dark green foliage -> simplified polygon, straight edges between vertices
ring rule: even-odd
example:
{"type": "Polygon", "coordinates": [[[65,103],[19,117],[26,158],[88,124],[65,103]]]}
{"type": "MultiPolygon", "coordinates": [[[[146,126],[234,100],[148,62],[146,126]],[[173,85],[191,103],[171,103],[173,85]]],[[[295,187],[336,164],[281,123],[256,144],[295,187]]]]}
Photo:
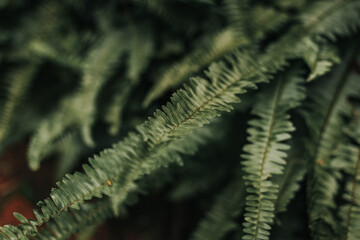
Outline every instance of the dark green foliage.
{"type": "MultiPolygon", "coordinates": [[[[207,199],[208,209],[190,239],[280,239],[289,232],[282,216],[300,212],[290,204],[292,200],[301,201],[300,193],[306,192],[306,205],[302,211],[308,214],[307,224],[313,239],[359,239],[360,180],[360,123],[359,119],[360,79],[356,58],[359,54],[357,33],[360,23],[360,1],[322,0],[315,1],[297,0],[256,1],[236,0],[158,1],[144,0],[122,1],[39,1],[32,5],[19,0],[0,1],[0,83],[4,85],[0,121],[0,145],[2,149],[29,134],[31,138],[28,151],[29,167],[33,170],[40,168],[42,160],[54,153],[59,156],[56,186],[34,211],[36,219],[27,219],[18,213],[13,214],[22,223],[18,226],[6,225],[0,229],[0,239],[66,239],[87,227],[120,215],[135,196],[158,187],[174,200],[201,198],[202,194],[214,196],[207,199]],[[169,98],[169,91],[183,83],[169,98]],[[86,164],[81,162],[82,157],[89,157],[93,153],[86,164]],[[6,21],[9,14],[14,21],[6,21]]],[[[297,239],[297,234],[289,233],[288,239],[297,239]]]]}

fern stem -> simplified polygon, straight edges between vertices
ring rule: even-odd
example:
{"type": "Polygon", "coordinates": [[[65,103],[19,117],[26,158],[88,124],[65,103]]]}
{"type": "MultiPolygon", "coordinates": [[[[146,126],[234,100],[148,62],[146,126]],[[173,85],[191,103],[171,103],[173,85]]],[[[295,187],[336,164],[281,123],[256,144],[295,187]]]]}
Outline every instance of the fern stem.
{"type": "Polygon", "coordinates": [[[351,196],[349,206],[350,204],[349,209],[347,217],[346,232],[346,240],[350,239],[349,238],[351,221],[353,212],[352,210],[353,206],[355,203],[355,195],[357,190],[357,186],[358,178],[360,167],[360,149],[359,147],[357,159],[354,172],[354,176],[352,184],[351,196]]]}

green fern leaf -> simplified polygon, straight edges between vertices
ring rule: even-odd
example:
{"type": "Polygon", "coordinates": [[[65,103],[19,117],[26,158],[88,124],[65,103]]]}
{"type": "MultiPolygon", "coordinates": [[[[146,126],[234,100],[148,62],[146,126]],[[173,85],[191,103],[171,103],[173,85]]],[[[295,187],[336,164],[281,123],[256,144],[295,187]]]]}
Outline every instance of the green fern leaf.
{"type": "Polygon", "coordinates": [[[97,203],[86,203],[81,206],[79,210],[73,210],[68,212],[64,212],[57,217],[53,222],[49,222],[46,228],[43,228],[33,235],[31,239],[40,240],[65,240],[70,238],[72,234],[76,233],[87,226],[95,224],[105,220],[106,219],[113,216],[110,201],[109,199],[105,199],[95,202],[97,203]]]}
{"type": "Polygon", "coordinates": [[[301,159],[293,158],[289,158],[286,165],[284,172],[284,176],[279,177],[278,183],[279,187],[278,197],[275,203],[275,214],[277,215],[286,211],[287,207],[292,199],[294,198],[295,194],[300,188],[300,181],[303,179],[306,172],[305,162],[301,159]]]}
{"type": "Polygon", "coordinates": [[[113,135],[117,134],[120,128],[121,124],[121,114],[124,108],[132,89],[137,85],[140,80],[140,77],[144,70],[148,65],[150,61],[154,51],[154,37],[149,29],[150,26],[147,24],[140,24],[134,28],[130,28],[129,33],[130,43],[128,51],[129,56],[127,59],[127,63],[128,69],[126,73],[126,77],[118,82],[116,86],[115,85],[116,91],[112,98],[110,103],[107,107],[107,110],[105,114],[105,121],[110,124],[109,132],[113,135]]]}
{"type": "Polygon", "coordinates": [[[245,153],[240,156],[245,160],[242,162],[243,170],[246,174],[244,177],[247,190],[249,194],[246,198],[246,205],[244,217],[244,234],[243,239],[269,239],[269,235],[274,216],[274,204],[277,197],[278,185],[269,180],[273,174],[282,174],[285,163],[286,151],[290,147],[283,142],[291,138],[290,132],[295,129],[289,119],[288,111],[300,105],[301,100],[305,98],[304,88],[300,86],[301,79],[292,73],[288,73],[285,77],[280,78],[277,82],[269,87],[266,92],[262,93],[258,102],[254,107],[253,112],[258,118],[249,121],[250,128],[248,130],[249,136],[248,138],[249,144],[245,145],[243,149],[245,153]]]}
{"type": "MultiPolygon", "coordinates": [[[[340,230],[341,239],[354,240],[360,237],[359,231],[360,217],[359,213],[360,207],[360,196],[359,192],[360,176],[360,148],[349,143],[348,143],[341,146],[337,152],[332,163],[334,167],[346,172],[345,180],[346,180],[345,186],[345,190],[343,194],[343,198],[346,203],[339,207],[338,213],[342,221],[341,222],[342,229],[340,230]]],[[[360,139],[360,134],[357,137],[358,142],[360,139]]]]}
{"type": "Polygon", "coordinates": [[[248,21],[252,22],[253,28],[258,30],[253,34],[256,42],[264,38],[266,33],[271,31],[285,22],[287,18],[285,14],[278,13],[274,10],[269,8],[266,13],[261,15],[257,12],[265,9],[262,8],[256,9],[248,17],[245,10],[246,7],[244,3],[240,4],[236,1],[224,1],[224,8],[227,9],[230,26],[210,37],[206,37],[201,43],[201,47],[196,48],[193,52],[189,53],[185,58],[176,63],[166,71],[163,74],[147,95],[143,103],[144,106],[148,106],[152,101],[160,96],[170,88],[176,87],[192,74],[198,71],[220,57],[234,49],[244,47],[251,44],[247,27],[243,24],[248,21]],[[252,17],[255,19],[244,20],[252,17]]]}
{"type": "Polygon", "coordinates": [[[348,54],[343,64],[331,76],[326,79],[322,79],[318,84],[316,81],[309,91],[309,95],[311,102],[306,105],[309,110],[304,114],[312,139],[315,139],[313,143],[309,149],[311,161],[313,168],[310,174],[308,189],[308,195],[310,222],[310,226],[315,239],[325,239],[331,237],[338,232],[338,225],[332,211],[336,206],[334,197],[338,190],[338,182],[341,176],[339,171],[331,166],[332,157],[336,150],[339,140],[343,138],[343,133],[341,127],[347,123],[343,118],[351,116],[351,109],[346,100],[347,96],[354,94],[358,94],[360,90],[360,86],[357,78],[344,75],[347,70],[352,55],[348,54]],[[321,81],[326,81],[325,86],[321,81]]]}
{"type": "Polygon", "coordinates": [[[316,2],[311,6],[307,10],[305,13],[301,14],[300,19],[304,25],[305,29],[309,29],[311,35],[318,35],[325,36],[331,39],[336,39],[337,36],[345,36],[349,35],[357,30],[359,26],[360,20],[359,12],[360,10],[360,1],[356,0],[349,1],[335,0],[324,0],[322,1],[316,2]],[[320,24],[318,24],[318,19],[322,19],[320,24]]]}
{"type": "MultiPolygon", "coordinates": [[[[39,210],[33,210],[36,218],[34,226],[40,226],[64,212],[70,209],[78,209],[85,201],[95,197],[101,197],[105,194],[110,196],[114,193],[112,189],[113,184],[121,182],[121,195],[126,196],[128,192],[136,188],[135,181],[142,176],[150,173],[156,169],[167,165],[172,159],[172,153],[165,150],[176,141],[180,141],[196,129],[208,123],[214,117],[219,115],[221,111],[228,111],[232,109],[231,103],[238,102],[237,94],[245,93],[247,88],[255,87],[255,83],[264,81],[264,77],[251,57],[242,56],[240,51],[239,55],[234,55],[228,59],[232,66],[221,63],[215,65],[206,73],[212,81],[211,83],[201,78],[198,82],[193,81],[191,86],[187,86],[175,93],[168,104],[163,107],[163,111],[158,110],[154,114],[155,118],[151,118],[138,128],[141,134],[131,133],[125,140],[89,159],[90,165],[85,164],[83,168],[85,173],[77,172],[73,175],[67,174],[61,181],[57,182],[58,188],[53,188],[49,197],[38,203],[39,210]],[[252,77],[252,82],[242,79],[241,72],[246,73],[249,79],[249,71],[253,74],[261,75],[256,78],[252,77]],[[214,78],[220,71],[222,78],[214,78]],[[248,68],[253,64],[254,68],[248,68]]],[[[177,145],[173,146],[176,150],[177,145]]]]}
{"type": "Polygon", "coordinates": [[[317,44],[309,38],[306,42],[307,47],[304,49],[303,54],[304,59],[311,71],[310,75],[308,76],[307,81],[311,81],[318,77],[323,75],[330,71],[333,65],[339,63],[340,61],[336,50],[333,46],[328,43],[317,44]]]}
{"type": "Polygon", "coordinates": [[[38,63],[35,62],[34,64],[27,64],[15,70],[8,76],[8,80],[9,84],[7,101],[5,103],[1,114],[0,123],[0,142],[3,142],[11,128],[10,122],[11,122],[15,112],[18,105],[25,93],[30,84],[35,73],[38,67],[38,63]]]}

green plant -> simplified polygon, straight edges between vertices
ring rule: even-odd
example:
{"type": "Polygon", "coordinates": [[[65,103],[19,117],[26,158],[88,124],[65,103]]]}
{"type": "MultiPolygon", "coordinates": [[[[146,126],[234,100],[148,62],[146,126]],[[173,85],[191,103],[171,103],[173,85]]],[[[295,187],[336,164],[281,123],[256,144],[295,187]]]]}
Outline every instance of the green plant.
{"type": "MultiPolygon", "coordinates": [[[[7,225],[1,228],[0,239],[68,239],[72,234],[115,215],[120,215],[134,196],[156,187],[171,186],[170,195],[173,200],[193,197],[201,191],[212,192],[215,197],[214,203],[190,239],[285,239],[271,228],[279,225],[282,234],[287,232],[287,221],[281,221],[285,213],[291,214],[296,222],[296,208],[287,206],[299,189],[306,189],[307,222],[313,239],[360,239],[360,192],[358,188],[360,161],[360,121],[359,117],[360,77],[358,73],[359,37],[354,35],[360,24],[360,1],[327,0],[323,1],[290,0],[262,1],[229,0],[165,1],[38,1],[35,5],[20,0],[4,1],[0,1],[0,60],[2,83],[7,85],[7,97],[1,104],[0,139],[2,148],[31,133],[28,155],[30,169],[36,170],[47,156],[58,152],[58,176],[63,177],[34,211],[36,219],[27,219],[17,212],[14,216],[22,223],[18,226],[7,225]],[[106,148],[73,174],[65,174],[80,164],[79,159],[101,148],[106,148]],[[168,103],[168,93],[183,83],[183,87],[173,93],[168,103]],[[170,165],[175,164],[184,165],[182,172],[170,165]],[[208,167],[208,159],[217,159],[212,167],[208,167]],[[139,122],[155,110],[152,118],[139,122]],[[173,176],[180,176],[177,182],[173,176]]],[[[290,232],[286,239],[305,238],[290,232]]]]}

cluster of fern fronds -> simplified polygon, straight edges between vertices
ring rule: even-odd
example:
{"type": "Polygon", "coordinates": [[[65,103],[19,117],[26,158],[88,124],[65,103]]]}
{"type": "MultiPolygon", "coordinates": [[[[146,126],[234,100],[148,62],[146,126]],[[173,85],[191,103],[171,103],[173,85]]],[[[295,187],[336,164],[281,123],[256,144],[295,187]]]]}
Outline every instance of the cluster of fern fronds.
{"type": "Polygon", "coordinates": [[[262,1],[234,0],[181,0],[47,1],[0,0],[0,79],[2,99],[0,106],[0,149],[30,135],[28,166],[35,171],[41,167],[41,162],[51,156],[57,156],[57,185],[46,199],[39,201],[34,212],[36,219],[27,219],[19,213],[13,214],[22,223],[18,226],[7,225],[0,228],[0,239],[65,239],[89,226],[124,213],[134,197],[157,188],[164,189],[172,201],[205,197],[204,217],[190,236],[191,240],[242,239],[306,239],[309,232],[313,239],[360,239],[360,94],[359,55],[360,0],[284,0],[262,1]],[[83,164],[82,159],[100,151],[83,164]]]}

